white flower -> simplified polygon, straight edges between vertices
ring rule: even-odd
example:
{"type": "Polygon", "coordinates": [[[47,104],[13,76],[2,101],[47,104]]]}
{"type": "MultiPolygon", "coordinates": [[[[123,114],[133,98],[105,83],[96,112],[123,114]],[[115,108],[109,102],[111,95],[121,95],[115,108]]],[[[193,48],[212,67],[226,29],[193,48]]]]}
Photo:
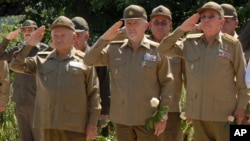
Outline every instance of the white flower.
{"type": "Polygon", "coordinates": [[[158,107],[159,103],[159,100],[157,98],[153,97],[150,101],[151,107],[158,107]]]}
{"type": "Polygon", "coordinates": [[[229,117],[228,115],[228,120],[229,122],[233,122],[234,120],[234,116],[230,115],[229,117]]]}
{"type": "Polygon", "coordinates": [[[181,112],[180,117],[182,120],[186,120],[187,118],[185,114],[185,112],[181,112]]]}

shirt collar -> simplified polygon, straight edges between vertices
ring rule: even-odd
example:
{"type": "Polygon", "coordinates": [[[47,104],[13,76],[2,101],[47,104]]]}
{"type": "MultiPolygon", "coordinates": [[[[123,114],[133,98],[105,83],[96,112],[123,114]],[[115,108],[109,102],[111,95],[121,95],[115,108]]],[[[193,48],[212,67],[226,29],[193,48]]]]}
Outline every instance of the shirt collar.
{"type": "MultiPolygon", "coordinates": [[[[147,36],[145,34],[140,44],[140,47],[144,47],[148,49],[150,49],[150,43],[151,41],[145,37],[147,36]]],[[[131,46],[128,39],[125,39],[124,42],[121,47],[122,48],[131,46]]]]}

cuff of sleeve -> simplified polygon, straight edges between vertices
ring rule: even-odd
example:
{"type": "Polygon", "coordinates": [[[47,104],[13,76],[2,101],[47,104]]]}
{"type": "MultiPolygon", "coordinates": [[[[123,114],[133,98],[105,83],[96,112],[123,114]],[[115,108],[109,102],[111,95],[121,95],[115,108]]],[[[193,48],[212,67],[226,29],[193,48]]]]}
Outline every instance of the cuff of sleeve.
{"type": "Polygon", "coordinates": [[[238,102],[237,107],[241,108],[246,109],[246,107],[248,103],[250,98],[249,91],[246,89],[239,91],[238,100],[238,102]]]}
{"type": "Polygon", "coordinates": [[[100,115],[100,110],[98,109],[99,110],[92,111],[90,114],[88,121],[88,125],[97,125],[98,120],[100,115]]]}
{"type": "Polygon", "coordinates": [[[20,57],[25,58],[27,55],[28,57],[28,55],[32,49],[33,47],[29,45],[25,45],[27,46],[23,46],[20,51],[16,52],[15,53],[14,57],[15,56],[18,54],[20,54],[20,57]]]}

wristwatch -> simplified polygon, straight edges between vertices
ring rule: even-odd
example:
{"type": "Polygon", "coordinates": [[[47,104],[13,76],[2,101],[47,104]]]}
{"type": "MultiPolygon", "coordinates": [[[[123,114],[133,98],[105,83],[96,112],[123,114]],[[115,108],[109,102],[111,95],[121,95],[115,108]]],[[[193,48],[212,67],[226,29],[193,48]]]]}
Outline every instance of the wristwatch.
{"type": "Polygon", "coordinates": [[[165,120],[165,122],[168,118],[167,114],[165,114],[162,116],[162,120],[165,120]]]}

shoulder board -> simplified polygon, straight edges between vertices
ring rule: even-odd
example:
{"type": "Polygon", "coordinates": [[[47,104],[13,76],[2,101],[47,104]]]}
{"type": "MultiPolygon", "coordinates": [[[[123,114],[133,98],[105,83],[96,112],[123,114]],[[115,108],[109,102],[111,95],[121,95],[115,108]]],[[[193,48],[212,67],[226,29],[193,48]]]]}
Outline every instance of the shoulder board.
{"type": "Polygon", "coordinates": [[[110,44],[122,44],[126,41],[122,40],[118,40],[114,41],[111,41],[110,44]]]}
{"type": "Polygon", "coordinates": [[[79,50],[76,50],[75,55],[81,57],[82,59],[85,55],[85,53],[79,50]]]}
{"type": "Polygon", "coordinates": [[[202,33],[193,33],[195,34],[191,33],[193,34],[188,34],[186,37],[186,39],[198,38],[202,36],[204,34],[202,33]]]}
{"type": "Polygon", "coordinates": [[[37,55],[41,57],[45,57],[52,52],[47,51],[44,51],[42,52],[38,52],[37,55]]]}
{"type": "Polygon", "coordinates": [[[222,38],[230,42],[237,42],[239,40],[230,35],[226,33],[224,33],[223,35],[222,33],[222,38]]]}
{"type": "Polygon", "coordinates": [[[150,45],[154,47],[158,47],[159,45],[160,44],[154,41],[150,40],[148,41],[150,41],[150,45]]]}

